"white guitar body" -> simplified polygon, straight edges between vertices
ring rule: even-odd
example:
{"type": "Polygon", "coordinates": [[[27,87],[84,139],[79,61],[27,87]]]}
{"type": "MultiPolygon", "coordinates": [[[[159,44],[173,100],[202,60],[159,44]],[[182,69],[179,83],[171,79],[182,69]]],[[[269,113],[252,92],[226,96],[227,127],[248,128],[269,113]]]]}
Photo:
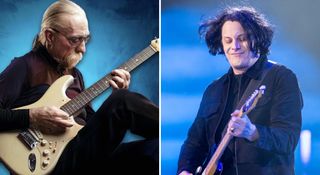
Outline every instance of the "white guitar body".
{"type": "MultiPolygon", "coordinates": [[[[82,127],[81,125],[75,124],[69,128],[65,132],[58,135],[50,135],[42,134],[38,131],[39,132],[34,132],[34,130],[29,129],[30,133],[34,134],[38,140],[38,143],[31,150],[18,136],[21,131],[1,132],[0,135],[0,157],[5,165],[12,171],[17,174],[27,175],[46,174],[50,173],[56,165],[59,158],[67,144],[78,132],[82,127]]],[[[51,85],[43,96],[36,102],[30,105],[24,106],[16,109],[27,109],[46,106],[55,106],[59,108],[70,100],[66,95],[65,92],[68,87],[73,81],[73,77],[69,75],[65,75],[57,80],[51,85]]]]}

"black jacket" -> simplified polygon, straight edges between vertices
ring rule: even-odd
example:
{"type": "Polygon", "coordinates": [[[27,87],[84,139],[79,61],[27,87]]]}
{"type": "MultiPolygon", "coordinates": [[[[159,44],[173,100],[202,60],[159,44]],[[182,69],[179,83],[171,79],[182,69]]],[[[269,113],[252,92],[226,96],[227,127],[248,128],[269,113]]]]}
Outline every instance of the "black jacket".
{"type": "MultiPolygon", "coordinates": [[[[243,138],[236,138],[236,144],[237,166],[239,175],[249,174],[269,175],[273,174],[280,175],[289,175],[294,174],[294,151],[299,139],[301,128],[301,110],[303,105],[302,98],[295,74],[290,70],[284,66],[275,64],[261,83],[267,86],[265,93],[259,101],[257,105],[248,115],[252,123],[255,124],[259,133],[259,139],[254,142],[251,142],[243,138]]],[[[201,165],[209,153],[211,147],[216,144],[215,137],[216,130],[223,115],[223,112],[226,106],[230,84],[230,77],[232,71],[230,68],[229,72],[208,86],[203,96],[197,116],[190,129],[187,137],[181,149],[178,166],[178,173],[184,170],[194,173],[197,166],[201,165]]],[[[262,71],[263,65],[267,63],[267,58],[260,58],[244,75],[254,79],[260,79],[262,71]]],[[[228,169],[223,174],[234,174],[234,172],[227,173],[228,169]]]]}

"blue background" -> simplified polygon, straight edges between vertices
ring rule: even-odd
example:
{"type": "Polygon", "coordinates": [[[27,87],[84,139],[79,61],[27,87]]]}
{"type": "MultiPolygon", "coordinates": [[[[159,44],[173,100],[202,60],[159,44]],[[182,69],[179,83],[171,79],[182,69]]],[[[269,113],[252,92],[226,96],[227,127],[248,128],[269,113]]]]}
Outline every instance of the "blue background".
{"type": "Polygon", "coordinates": [[[234,1],[228,0],[204,0],[200,1],[192,0],[162,0],[161,34],[162,38],[161,77],[161,86],[162,145],[161,149],[162,163],[162,174],[175,174],[177,170],[177,163],[181,145],[186,137],[188,130],[196,115],[202,95],[206,87],[213,81],[221,76],[228,70],[229,66],[224,56],[214,56],[209,55],[205,42],[200,39],[197,32],[200,22],[208,16],[214,16],[219,11],[229,5],[251,5],[264,14],[275,27],[275,35],[271,49],[270,59],[285,65],[294,71],[297,75],[304,99],[303,118],[302,130],[311,130],[311,152],[309,161],[303,163],[300,155],[301,143],[298,144],[295,153],[296,158],[295,167],[297,175],[308,175],[319,174],[318,166],[320,161],[320,133],[318,129],[320,122],[318,111],[320,107],[320,83],[319,79],[320,71],[320,61],[319,57],[320,53],[320,44],[319,31],[320,23],[317,18],[320,5],[320,1],[305,1],[293,0],[287,1],[267,0],[269,1],[259,0],[234,1]]]}
{"type": "MultiPolygon", "coordinates": [[[[155,37],[159,37],[159,3],[155,0],[123,0],[119,1],[107,0],[102,1],[96,0],[78,0],[74,1],[85,10],[89,23],[89,27],[92,37],[90,41],[87,45],[87,51],[82,60],[77,67],[80,69],[84,76],[86,87],[88,87],[112,70],[120,65],[135,54],[139,52],[150,44],[151,40],[155,37]]],[[[7,66],[14,57],[21,56],[30,51],[33,39],[40,30],[40,26],[43,13],[54,0],[0,0],[0,72],[7,66]]],[[[159,54],[155,55],[135,70],[132,73],[131,85],[129,89],[143,94],[155,103],[159,105],[159,54]]],[[[92,104],[96,110],[104,100],[110,94],[111,90],[108,91],[96,99],[92,104]]],[[[0,174],[6,173],[0,167],[0,174]]]]}

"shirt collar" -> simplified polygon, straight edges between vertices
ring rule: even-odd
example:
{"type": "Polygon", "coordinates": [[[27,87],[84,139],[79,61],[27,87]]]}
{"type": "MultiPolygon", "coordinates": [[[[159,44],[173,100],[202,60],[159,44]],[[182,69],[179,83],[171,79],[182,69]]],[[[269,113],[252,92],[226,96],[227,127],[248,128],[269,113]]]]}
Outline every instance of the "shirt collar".
{"type": "MultiPolygon", "coordinates": [[[[244,76],[248,76],[250,78],[254,79],[258,79],[261,74],[261,73],[263,69],[263,65],[264,65],[266,61],[267,63],[267,59],[264,55],[264,57],[260,57],[256,62],[256,63],[249,68],[243,75],[244,76]]],[[[229,76],[233,76],[234,75],[233,72],[232,68],[230,66],[228,73],[229,76]]]]}
{"type": "Polygon", "coordinates": [[[57,73],[61,74],[62,75],[66,70],[66,68],[65,68],[58,63],[49,53],[46,48],[42,45],[41,45],[38,47],[33,49],[33,51],[46,61],[53,69],[57,71],[57,73]]]}

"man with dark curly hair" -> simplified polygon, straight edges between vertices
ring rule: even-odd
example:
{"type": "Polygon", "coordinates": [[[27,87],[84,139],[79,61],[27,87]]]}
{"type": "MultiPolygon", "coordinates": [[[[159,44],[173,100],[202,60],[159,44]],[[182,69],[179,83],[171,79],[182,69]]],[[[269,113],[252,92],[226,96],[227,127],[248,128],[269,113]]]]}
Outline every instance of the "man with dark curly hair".
{"type": "Polygon", "coordinates": [[[198,168],[199,172],[203,171],[207,175],[206,168],[207,164],[223,137],[228,135],[232,138],[224,151],[217,169],[222,170],[222,175],[269,175],[273,174],[282,175],[294,175],[294,151],[298,142],[301,129],[301,111],[303,104],[302,97],[295,74],[284,66],[269,61],[267,57],[273,36],[273,29],[264,16],[251,7],[230,7],[225,9],[216,17],[205,21],[199,28],[199,34],[203,36],[212,55],[221,54],[225,55],[230,66],[229,71],[220,78],[209,85],[204,93],[196,119],[189,130],[187,138],[182,146],[180,154],[177,174],[183,175],[194,174],[198,166],[202,166],[202,170],[198,168]],[[248,115],[243,115],[241,108],[243,101],[242,95],[248,96],[253,92],[247,93],[246,88],[253,86],[265,85],[266,89],[256,106],[248,115]]]}

